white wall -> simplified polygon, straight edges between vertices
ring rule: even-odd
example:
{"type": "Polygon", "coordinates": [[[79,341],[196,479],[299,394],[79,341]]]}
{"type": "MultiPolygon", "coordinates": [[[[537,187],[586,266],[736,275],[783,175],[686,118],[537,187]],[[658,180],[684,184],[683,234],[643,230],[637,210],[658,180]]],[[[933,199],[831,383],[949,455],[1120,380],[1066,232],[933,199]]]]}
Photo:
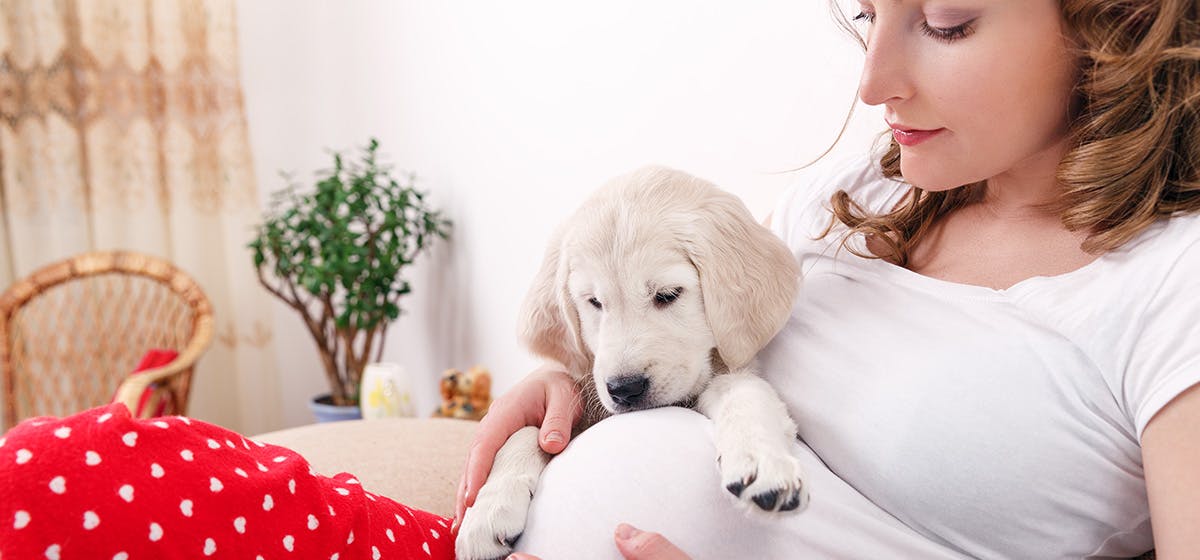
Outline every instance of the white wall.
{"type": "MultiPolygon", "coordinates": [[[[605,179],[646,163],[663,163],[705,177],[740,195],[757,216],[766,216],[776,196],[798,175],[783,172],[816,158],[836,136],[854,96],[861,56],[857,46],[835,26],[823,0],[740,3],[686,0],[611,0],[588,3],[535,0],[488,2],[397,0],[248,0],[238,4],[244,92],[262,198],[282,186],[277,170],[297,171],[305,179],[328,162],[324,149],[357,146],[374,134],[397,166],[418,172],[433,201],[455,221],[454,238],[423,258],[410,275],[415,293],[403,304],[408,312],[390,330],[385,356],[417,374],[423,396],[419,413],[428,414],[437,403],[436,379],[444,368],[485,364],[494,373],[496,392],[503,392],[537,363],[515,343],[516,310],[554,225],[605,179]]],[[[276,338],[283,381],[285,426],[311,422],[303,401],[324,387],[316,353],[291,310],[276,305],[276,338]]],[[[861,107],[832,159],[865,149],[884,125],[879,111],[861,107]]]]}

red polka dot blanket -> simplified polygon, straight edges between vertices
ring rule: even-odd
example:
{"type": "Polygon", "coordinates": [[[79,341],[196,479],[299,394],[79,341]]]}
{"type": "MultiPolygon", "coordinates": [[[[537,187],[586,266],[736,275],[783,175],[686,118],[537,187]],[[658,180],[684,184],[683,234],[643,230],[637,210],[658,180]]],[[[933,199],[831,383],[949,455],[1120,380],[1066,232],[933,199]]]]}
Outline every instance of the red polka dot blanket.
{"type": "Polygon", "coordinates": [[[143,420],[133,419],[124,405],[114,404],[61,419],[45,417],[27,420],[0,437],[0,560],[37,559],[64,560],[87,559],[120,560],[217,558],[267,560],[284,558],[334,560],[379,559],[453,559],[453,541],[449,520],[365,491],[353,476],[345,473],[330,478],[315,474],[304,458],[286,448],[258,443],[218,426],[178,416],[143,420]]]}

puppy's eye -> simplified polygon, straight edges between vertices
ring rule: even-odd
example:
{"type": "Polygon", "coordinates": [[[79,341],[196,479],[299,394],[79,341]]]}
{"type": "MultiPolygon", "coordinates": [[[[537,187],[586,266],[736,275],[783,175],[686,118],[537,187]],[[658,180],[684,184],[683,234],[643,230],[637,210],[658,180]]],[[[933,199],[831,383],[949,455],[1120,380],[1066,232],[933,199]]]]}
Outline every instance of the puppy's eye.
{"type": "Polygon", "coordinates": [[[591,297],[586,301],[598,310],[602,309],[602,304],[595,297],[591,297]]]}
{"type": "Polygon", "coordinates": [[[667,306],[675,301],[682,294],[683,289],[678,287],[659,292],[655,296],[655,307],[662,308],[667,306]]]}

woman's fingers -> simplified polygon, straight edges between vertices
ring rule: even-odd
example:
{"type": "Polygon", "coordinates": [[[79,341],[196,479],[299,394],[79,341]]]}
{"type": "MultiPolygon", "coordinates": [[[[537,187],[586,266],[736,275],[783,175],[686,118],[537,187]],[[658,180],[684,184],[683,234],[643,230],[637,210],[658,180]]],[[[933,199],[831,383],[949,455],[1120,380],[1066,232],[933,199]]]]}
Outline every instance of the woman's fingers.
{"type": "Polygon", "coordinates": [[[547,379],[546,392],[546,412],[540,427],[539,444],[543,450],[551,454],[556,454],[562,451],[569,441],[573,427],[582,415],[582,404],[580,396],[573,382],[565,374],[547,379]]]}
{"type": "Polygon", "coordinates": [[[615,534],[615,541],[618,549],[624,558],[628,560],[690,560],[690,557],[660,534],[651,532],[642,531],[627,524],[620,524],[617,528],[615,534]]]}
{"type": "Polygon", "coordinates": [[[518,407],[508,406],[492,407],[480,422],[469,451],[464,473],[465,483],[463,489],[463,510],[473,505],[479,489],[487,479],[497,452],[512,434],[527,425],[525,421],[525,412],[518,407]]]}

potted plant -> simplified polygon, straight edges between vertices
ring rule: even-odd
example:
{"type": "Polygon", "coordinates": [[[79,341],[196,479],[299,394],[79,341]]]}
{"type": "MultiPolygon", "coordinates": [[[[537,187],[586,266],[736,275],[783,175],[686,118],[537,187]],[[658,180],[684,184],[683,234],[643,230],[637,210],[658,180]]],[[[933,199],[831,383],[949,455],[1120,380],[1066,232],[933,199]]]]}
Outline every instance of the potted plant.
{"type": "Polygon", "coordinates": [[[382,354],[388,324],[402,313],[401,298],[411,292],[411,286],[401,274],[437,238],[447,239],[452,224],[426,203],[425,194],[415,188],[415,175],[407,174],[398,180],[378,159],[378,141],[371,139],[358,161],[346,161],[339,152],[333,154],[333,169],[320,171],[313,189],[301,192],[294,181],[274,195],[250,245],[259,281],[266,289],[298,312],[317,346],[331,393],[313,400],[357,409],[361,376],[373,353],[377,362],[382,354]]]}

